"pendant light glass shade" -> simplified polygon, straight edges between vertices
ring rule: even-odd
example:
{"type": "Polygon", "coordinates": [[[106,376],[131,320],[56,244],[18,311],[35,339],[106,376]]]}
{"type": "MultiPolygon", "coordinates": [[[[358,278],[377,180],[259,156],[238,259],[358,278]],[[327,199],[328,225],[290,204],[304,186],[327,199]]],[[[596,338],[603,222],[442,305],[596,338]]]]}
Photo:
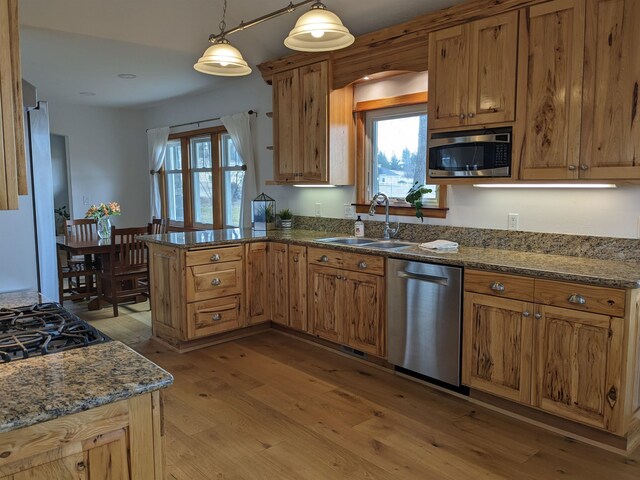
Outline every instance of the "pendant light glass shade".
{"type": "Polygon", "coordinates": [[[242,56],[242,54],[225,39],[218,40],[205,51],[203,55],[194,66],[194,69],[202,73],[221,76],[241,76],[250,74],[252,70],[242,56]]]}
{"type": "Polygon", "coordinates": [[[353,43],[355,38],[342,23],[338,16],[327,10],[325,6],[319,2],[313,5],[311,10],[300,17],[284,42],[285,46],[293,50],[311,52],[319,52],[336,50],[347,47],[353,43]]]}

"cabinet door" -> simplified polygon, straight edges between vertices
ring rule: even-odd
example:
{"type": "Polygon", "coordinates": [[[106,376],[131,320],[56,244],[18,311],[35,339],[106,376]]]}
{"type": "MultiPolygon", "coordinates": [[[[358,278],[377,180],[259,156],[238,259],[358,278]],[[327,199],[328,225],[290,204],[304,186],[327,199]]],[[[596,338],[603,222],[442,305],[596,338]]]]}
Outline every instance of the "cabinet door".
{"type": "Polygon", "coordinates": [[[460,25],[429,34],[429,70],[430,74],[429,83],[430,106],[429,117],[430,127],[435,129],[455,127],[468,124],[466,119],[468,104],[468,70],[469,66],[468,25],[460,25]]]}
{"type": "Polygon", "coordinates": [[[246,311],[247,323],[251,325],[263,322],[268,321],[270,313],[268,292],[269,272],[266,241],[265,242],[251,243],[245,246],[246,270],[246,284],[245,289],[246,311]]]}
{"type": "Polygon", "coordinates": [[[540,317],[537,326],[536,372],[534,383],[534,404],[542,409],[566,418],[622,434],[622,398],[620,373],[623,367],[623,341],[624,319],[548,306],[538,306],[540,317]]]}
{"type": "Polygon", "coordinates": [[[71,455],[24,470],[7,477],[2,477],[3,480],[27,480],[50,479],[88,480],[89,480],[84,453],[83,451],[78,453],[71,455]]]}
{"type": "Polygon", "coordinates": [[[299,69],[294,69],[289,71],[278,73],[273,76],[273,103],[274,169],[274,180],[284,182],[292,182],[301,174],[300,159],[300,88],[299,69]]]}
{"type": "Polygon", "coordinates": [[[640,3],[636,0],[590,0],[587,2],[583,104],[582,153],[581,174],[583,178],[600,179],[640,179],[640,114],[639,110],[640,58],[638,51],[640,44],[640,3]]]}
{"type": "Polygon", "coordinates": [[[328,177],[328,153],[327,149],[328,141],[328,109],[329,83],[328,62],[325,61],[299,68],[300,91],[302,114],[302,136],[301,140],[302,168],[302,180],[309,181],[326,181],[328,177]]]}
{"type": "Polygon", "coordinates": [[[521,87],[526,89],[526,111],[519,126],[524,132],[521,154],[521,179],[577,179],[579,174],[579,164],[584,46],[585,0],[557,0],[530,7],[521,17],[520,40],[521,44],[520,61],[525,63],[520,67],[521,79],[525,84],[521,87]]]}
{"type": "MultiPolygon", "coordinates": [[[[88,480],[100,479],[111,480],[128,480],[130,477],[128,451],[127,431],[123,429],[119,431],[110,433],[100,438],[93,444],[86,444],[87,449],[85,455],[87,460],[88,474],[88,480]]],[[[149,471],[149,476],[153,478],[153,473],[149,471]]]]}
{"type": "Polygon", "coordinates": [[[288,272],[288,248],[287,244],[279,243],[271,243],[268,248],[269,256],[269,283],[268,287],[271,293],[271,320],[282,325],[288,326],[289,311],[288,272]]]}
{"type": "Polygon", "coordinates": [[[515,113],[517,53],[518,31],[518,11],[476,21],[470,24],[469,90],[468,125],[515,121],[515,113]]]}
{"type": "Polygon", "coordinates": [[[347,334],[346,342],[349,346],[367,353],[382,357],[386,354],[385,288],[384,278],[376,275],[348,272],[341,278],[342,308],[343,317],[347,334]]]}
{"type": "Polygon", "coordinates": [[[322,338],[339,343],[343,343],[343,317],[340,291],[342,280],[338,270],[310,265],[309,270],[309,285],[308,285],[310,333],[322,338]]]}
{"type": "Polygon", "coordinates": [[[306,247],[297,245],[289,245],[289,326],[294,329],[302,331],[307,331],[307,259],[306,247]]]}
{"type": "Polygon", "coordinates": [[[462,384],[522,403],[531,403],[531,368],[533,341],[533,303],[472,293],[465,293],[464,299],[462,384]]]}

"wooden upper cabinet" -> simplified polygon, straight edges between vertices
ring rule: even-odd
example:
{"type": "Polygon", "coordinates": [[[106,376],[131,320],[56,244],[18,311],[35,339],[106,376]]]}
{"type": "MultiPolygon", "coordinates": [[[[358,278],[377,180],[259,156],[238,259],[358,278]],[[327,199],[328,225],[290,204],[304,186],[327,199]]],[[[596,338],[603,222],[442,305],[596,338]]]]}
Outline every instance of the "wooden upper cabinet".
{"type": "Polygon", "coordinates": [[[431,33],[429,37],[429,90],[430,100],[429,121],[433,129],[448,128],[466,125],[466,117],[468,105],[468,59],[469,51],[468,38],[469,24],[457,26],[431,33]]]}
{"type": "Polygon", "coordinates": [[[475,21],[470,24],[469,89],[468,124],[483,124],[515,121],[517,53],[518,33],[518,11],[475,21]]]}
{"type": "Polygon", "coordinates": [[[433,129],[449,128],[515,121],[516,79],[518,32],[518,12],[514,11],[506,14],[495,16],[431,33],[429,39],[429,66],[430,122],[433,129]]]}
{"type": "Polygon", "coordinates": [[[526,111],[518,128],[524,130],[522,143],[520,179],[578,179],[579,169],[584,44],[585,0],[557,0],[530,7],[521,18],[520,55],[520,64],[521,83],[526,111]]]}
{"type": "Polygon", "coordinates": [[[18,0],[0,0],[0,210],[18,209],[18,196],[27,194],[26,162],[24,138],[23,112],[20,59],[19,35],[18,0]]]}
{"type": "Polygon", "coordinates": [[[301,170],[299,166],[300,134],[300,93],[299,70],[295,69],[274,75],[273,80],[273,117],[276,121],[273,126],[274,144],[274,165],[277,167],[274,172],[274,181],[288,182],[295,180],[301,170]]]}
{"type": "Polygon", "coordinates": [[[623,341],[625,319],[549,306],[539,306],[539,316],[537,334],[537,352],[536,373],[534,381],[534,405],[545,410],[564,417],[617,433],[623,434],[622,407],[624,400],[624,391],[621,387],[621,373],[623,369],[624,346],[623,341]]]}
{"type": "Polygon", "coordinates": [[[315,183],[339,185],[351,185],[354,181],[354,121],[352,113],[353,101],[353,88],[349,86],[335,90],[331,89],[330,66],[329,61],[322,61],[273,75],[274,165],[274,183],[286,184],[295,183],[315,183]]]}
{"type": "Polygon", "coordinates": [[[639,103],[640,67],[640,2],[636,0],[588,0],[586,13],[585,58],[584,73],[581,172],[582,178],[595,179],[640,179],[640,107],[639,103]]]}

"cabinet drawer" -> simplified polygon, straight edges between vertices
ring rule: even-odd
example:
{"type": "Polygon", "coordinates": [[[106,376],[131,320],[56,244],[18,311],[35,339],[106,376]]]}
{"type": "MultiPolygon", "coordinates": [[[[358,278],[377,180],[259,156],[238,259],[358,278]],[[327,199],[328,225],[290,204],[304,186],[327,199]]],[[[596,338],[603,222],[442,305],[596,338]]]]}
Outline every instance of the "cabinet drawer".
{"type": "Polygon", "coordinates": [[[194,251],[188,251],[186,254],[186,266],[213,264],[242,260],[243,256],[243,249],[241,245],[236,246],[226,247],[221,248],[209,249],[194,251]]]}
{"type": "Polygon", "coordinates": [[[243,273],[242,262],[228,262],[223,264],[203,265],[188,267],[187,272],[186,285],[188,302],[204,300],[241,293],[243,281],[243,273]]]}
{"type": "Polygon", "coordinates": [[[187,308],[188,328],[188,335],[190,339],[211,335],[239,328],[243,326],[242,303],[240,295],[231,296],[188,304],[187,308]]]}
{"type": "Polygon", "coordinates": [[[324,266],[341,267],[343,264],[343,253],[337,250],[325,249],[309,247],[308,250],[308,264],[314,264],[324,266]]]}
{"type": "Polygon", "coordinates": [[[343,268],[364,273],[369,273],[379,275],[384,275],[384,257],[373,255],[364,255],[356,253],[352,253],[342,252],[342,262],[343,268]]]}
{"type": "Polygon", "coordinates": [[[620,289],[602,287],[546,280],[535,280],[535,302],[541,304],[620,317],[624,317],[626,292],[620,289]]]}
{"type": "Polygon", "coordinates": [[[466,291],[526,301],[533,301],[534,293],[534,279],[532,278],[513,275],[496,272],[470,270],[466,270],[464,276],[465,291],[466,291]]]}

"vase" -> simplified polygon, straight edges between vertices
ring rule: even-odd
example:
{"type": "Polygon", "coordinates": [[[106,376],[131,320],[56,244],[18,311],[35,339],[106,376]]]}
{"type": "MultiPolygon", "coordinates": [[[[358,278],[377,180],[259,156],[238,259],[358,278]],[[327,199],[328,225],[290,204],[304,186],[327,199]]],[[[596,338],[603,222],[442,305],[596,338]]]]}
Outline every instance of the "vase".
{"type": "Polygon", "coordinates": [[[291,229],[292,227],[292,220],[290,219],[286,219],[288,220],[280,220],[280,225],[282,229],[291,229]]]}
{"type": "Polygon", "coordinates": [[[99,237],[104,239],[105,238],[110,238],[111,234],[111,222],[109,216],[103,216],[98,219],[97,224],[97,232],[99,237]]]}

